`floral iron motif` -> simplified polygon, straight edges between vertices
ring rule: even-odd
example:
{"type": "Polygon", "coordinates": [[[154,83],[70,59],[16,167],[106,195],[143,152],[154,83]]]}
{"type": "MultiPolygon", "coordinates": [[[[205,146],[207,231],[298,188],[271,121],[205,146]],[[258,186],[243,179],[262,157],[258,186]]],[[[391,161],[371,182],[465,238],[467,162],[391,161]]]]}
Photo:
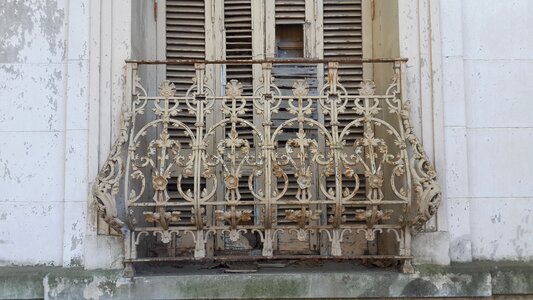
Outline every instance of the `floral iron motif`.
{"type": "Polygon", "coordinates": [[[136,65],[130,66],[131,74],[128,83],[131,88],[131,95],[123,112],[119,135],[93,187],[93,198],[102,219],[117,231],[124,233],[127,263],[142,259],[140,244],[151,234],[170,247],[169,252],[189,240],[193,259],[213,255],[213,245],[222,233],[234,242],[245,236],[255,236],[262,248],[261,257],[275,257],[277,238],[287,234],[296,234],[297,241],[327,241],[327,246],[321,247],[323,255],[344,256],[345,240],[347,236],[361,235],[369,242],[392,236],[397,246],[397,257],[406,261],[404,270],[409,270],[411,229],[420,230],[435,213],[440,203],[441,195],[436,173],[413,129],[409,104],[405,97],[405,62],[394,63],[394,78],[384,94],[380,94],[374,82],[363,79],[357,94],[352,94],[339,83],[338,63],[328,63],[327,83],[316,94],[305,80],[296,80],[292,87],[292,95],[283,95],[274,82],[271,63],[263,63],[261,83],[250,96],[244,93],[243,85],[238,80],[231,80],[226,84],[224,96],[216,96],[213,88],[208,86],[203,62],[195,65],[196,75],[189,90],[183,94],[177,93],[175,85],[169,81],[161,82],[157,96],[148,96],[138,79],[136,65]],[[193,115],[194,121],[186,124],[183,114],[193,115]],[[184,133],[180,139],[176,138],[176,132],[184,133]]]}

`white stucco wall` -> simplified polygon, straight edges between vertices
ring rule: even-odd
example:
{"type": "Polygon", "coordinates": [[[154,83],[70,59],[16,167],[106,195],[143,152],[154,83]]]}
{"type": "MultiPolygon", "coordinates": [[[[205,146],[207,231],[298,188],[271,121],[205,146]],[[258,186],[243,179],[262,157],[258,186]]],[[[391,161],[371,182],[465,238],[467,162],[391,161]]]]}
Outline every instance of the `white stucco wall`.
{"type": "MultiPolygon", "coordinates": [[[[81,0],[71,1],[65,0],[19,1],[0,1],[0,100],[2,104],[0,111],[0,265],[23,264],[84,265],[90,267],[107,267],[120,265],[120,241],[96,235],[94,214],[87,214],[88,189],[114,138],[113,124],[117,123],[124,78],[123,60],[131,55],[132,50],[130,0],[97,1],[81,0]]],[[[529,0],[400,0],[400,54],[409,58],[409,96],[413,101],[413,114],[417,128],[442,177],[445,198],[438,220],[431,225],[440,231],[449,231],[451,259],[455,261],[488,260],[528,260],[533,259],[533,163],[533,126],[531,94],[533,79],[533,3],[529,0]],[[430,22],[432,30],[425,30],[430,22]]]]}
{"type": "Polygon", "coordinates": [[[483,260],[533,260],[533,156],[533,120],[532,116],[533,106],[532,92],[533,84],[533,2],[529,0],[447,0],[441,2],[441,13],[443,72],[443,86],[445,110],[446,166],[446,192],[449,209],[449,228],[451,239],[451,258],[456,261],[483,260]]]}
{"type": "Polygon", "coordinates": [[[25,264],[78,265],[82,263],[87,199],[88,75],[88,39],[89,21],[88,0],[68,1],[55,0],[31,1],[15,1],[9,0],[0,2],[0,99],[2,106],[0,113],[0,265],[25,264]]]}

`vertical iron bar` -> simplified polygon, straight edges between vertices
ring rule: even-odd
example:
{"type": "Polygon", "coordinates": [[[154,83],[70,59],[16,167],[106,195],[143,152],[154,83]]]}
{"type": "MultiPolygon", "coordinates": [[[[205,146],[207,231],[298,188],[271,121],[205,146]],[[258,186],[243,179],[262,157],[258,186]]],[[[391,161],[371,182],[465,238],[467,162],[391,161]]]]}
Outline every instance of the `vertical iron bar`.
{"type": "Polygon", "coordinates": [[[193,147],[194,171],[194,192],[193,192],[195,223],[197,229],[195,237],[195,258],[204,257],[205,255],[204,232],[203,227],[204,227],[200,203],[201,193],[201,171],[202,155],[204,150],[203,139],[203,132],[205,124],[204,121],[204,106],[205,102],[204,83],[204,78],[205,64],[197,63],[195,65],[197,92],[195,96],[196,104],[197,106],[195,128],[196,126],[196,134],[193,147]]]}
{"type": "Polygon", "coordinates": [[[263,110],[264,118],[263,122],[264,136],[264,142],[262,146],[262,150],[265,163],[264,171],[265,181],[264,189],[265,193],[264,229],[265,227],[263,246],[263,256],[273,256],[272,241],[273,236],[272,227],[272,205],[271,201],[272,195],[272,159],[274,146],[271,135],[271,128],[272,124],[271,117],[271,103],[272,97],[271,86],[271,79],[272,63],[264,63],[262,66],[264,90],[262,95],[264,108],[263,110]]]}
{"type": "Polygon", "coordinates": [[[342,223],[342,214],[343,210],[342,199],[342,182],[341,157],[342,145],[339,139],[338,124],[338,113],[337,106],[339,101],[337,89],[338,79],[338,62],[328,62],[328,83],[330,86],[330,97],[329,97],[331,120],[331,134],[332,138],[331,145],[333,149],[335,170],[335,207],[334,221],[332,231],[330,236],[331,242],[331,254],[334,256],[342,256],[342,250],[340,244],[342,236],[342,230],[340,227],[342,223]]]}
{"type": "MultiPolygon", "coordinates": [[[[128,197],[129,193],[130,167],[131,160],[134,156],[134,146],[131,144],[134,138],[135,122],[136,117],[134,99],[136,91],[136,81],[138,70],[138,66],[136,63],[126,64],[126,90],[123,109],[127,109],[131,114],[131,121],[130,134],[127,143],[127,154],[124,179],[124,192],[125,218],[128,219],[129,209],[129,201],[128,197]]],[[[132,250],[135,246],[134,238],[135,236],[135,231],[129,229],[125,235],[125,259],[137,258],[133,254],[137,252],[132,250]]]]}
{"type": "Polygon", "coordinates": [[[332,147],[334,151],[335,177],[335,217],[334,228],[338,229],[342,222],[342,182],[341,178],[342,174],[340,157],[342,149],[341,141],[339,139],[338,124],[338,112],[337,108],[338,100],[337,86],[338,82],[338,62],[330,62],[328,65],[328,79],[330,87],[330,109],[331,119],[330,123],[331,125],[332,147]]]}
{"type": "MultiPolygon", "coordinates": [[[[406,62],[402,61],[403,62],[395,62],[394,64],[396,73],[399,71],[400,78],[399,76],[399,88],[401,103],[401,108],[405,110],[405,104],[407,103],[406,72],[406,62]]],[[[409,218],[406,218],[406,221],[404,221],[404,233],[402,237],[402,241],[400,241],[400,245],[403,245],[403,253],[400,253],[400,255],[407,256],[411,256],[411,225],[409,222],[409,218]]],[[[413,197],[412,193],[411,174],[408,158],[408,153],[406,151],[406,167],[407,189],[408,202],[406,206],[406,215],[410,213],[413,197]]],[[[411,263],[411,259],[408,259],[402,262],[402,271],[405,273],[413,273],[414,271],[411,263]]],[[[403,123],[400,127],[403,140],[407,143],[405,135],[403,123]]]]}

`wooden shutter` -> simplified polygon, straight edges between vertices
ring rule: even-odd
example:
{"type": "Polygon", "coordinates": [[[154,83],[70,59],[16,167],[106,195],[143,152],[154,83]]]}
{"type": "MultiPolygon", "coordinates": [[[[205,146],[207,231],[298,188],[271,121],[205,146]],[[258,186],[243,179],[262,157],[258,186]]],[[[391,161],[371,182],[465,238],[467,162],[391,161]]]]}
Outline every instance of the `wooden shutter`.
{"type": "MultiPolygon", "coordinates": [[[[344,59],[348,58],[363,59],[363,40],[362,5],[361,0],[324,0],[323,9],[323,36],[324,48],[323,50],[325,59],[344,59]]],[[[339,66],[340,83],[344,86],[349,94],[355,95],[363,78],[363,65],[345,64],[340,63],[339,66]]],[[[350,106],[344,113],[339,116],[340,126],[343,127],[356,117],[350,106]]],[[[351,133],[347,138],[347,142],[353,143],[357,137],[361,136],[363,128],[352,129],[351,133]]]]}
{"type": "MultiPolygon", "coordinates": [[[[206,58],[205,35],[205,0],[166,0],[166,16],[165,21],[166,27],[165,31],[166,37],[166,58],[170,60],[175,59],[197,59],[202,60],[206,58]]],[[[181,96],[185,94],[192,84],[195,73],[194,65],[167,65],[166,70],[166,79],[174,83],[176,87],[177,94],[181,96]]],[[[178,140],[185,149],[189,148],[190,137],[186,136],[183,129],[177,128],[169,128],[169,133],[173,139],[178,140]]],[[[175,117],[183,122],[190,128],[194,128],[196,116],[188,113],[184,104],[180,104],[182,111],[175,117]]],[[[184,202],[177,190],[177,177],[173,177],[169,179],[168,190],[171,201],[184,202]]],[[[192,224],[189,209],[181,209],[177,208],[181,213],[182,222],[192,224]]],[[[193,178],[183,178],[181,186],[183,190],[194,189],[193,178]]],[[[192,243],[186,243],[184,249],[190,250],[192,243]]]]}
{"type": "Polygon", "coordinates": [[[305,23],[305,0],[275,0],[275,12],[276,24],[301,24],[305,23]]]}
{"type": "MultiPolygon", "coordinates": [[[[348,58],[363,59],[363,38],[362,5],[361,0],[324,0],[323,9],[323,13],[324,59],[344,59],[348,58]]],[[[363,65],[344,64],[340,63],[338,72],[340,77],[340,82],[346,89],[349,94],[355,95],[363,78],[363,65]]],[[[354,103],[350,103],[345,112],[338,116],[341,129],[349,123],[354,120],[357,116],[352,109],[354,103]]],[[[350,135],[346,137],[347,146],[352,146],[355,140],[363,135],[363,127],[352,128],[350,135]]],[[[360,176],[361,182],[360,193],[356,196],[363,199],[365,195],[364,181],[364,177],[360,176]]],[[[343,180],[343,185],[350,188],[354,187],[353,179],[349,181],[343,180]]],[[[334,178],[328,178],[327,187],[335,187],[334,178]]],[[[326,116],[326,125],[329,121],[329,117],[326,116]]]]}
{"type": "MultiPolygon", "coordinates": [[[[323,7],[323,33],[324,47],[323,51],[325,59],[344,59],[348,58],[363,59],[362,18],[362,5],[361,0],[324,0],[323,7]]],[[[344,64],[340,63],[338,72],[340,77],[340,82],[346,89],[349,94],[357,94],[357,90],[362,79],[363,71],[362,65],[344,64]]],[[[349,106],[344,113],[339,114],[339,124],[341,128],[345,127],[348,123],[354,120],[357,116],[352,109],[353,104],[349,102],[349,106]]],[[[351,134],[345,138],[348,146],[353,146],[354,140],[363,135],[363,127],[351,129],[351,134]]],[[[359,174],[361,184],[357,198],[361,199],[365,197],[364,176],[359,174]]],[[[347,180],[343,177],[343,187],[354,188],[355,184],[353,180],[347,180]]],[[[335,179],[329,176],[326,183],[327,188],[335,188],[335,179]]],[[[347,212],[347,221],[351,222],[355,221],[354,212],[351,210],[347,212]]],[[[329,116],[325,116],[326,124],[330,123],[329,116]]]]}
{"type": "MultiPolygon", "coordinates": [[[[224,0],[224,19],[225,33],[226,59],[252,59],[252,28],[251,5],[251,0],[224,0]]],[[[226,72],[227,79],[238,79],[243,85],[245,92],[250,93],[253,87],[252,72],[252,65],[227,65],[226,72]]]]}
{"type": "MultiPolygon", "coordinates": [[[[224,16],[225,38],[225,47],[226,59],[230,60],[235,59],[252,59],[252,25],[251,0],[224,0],[224,16]]],[[[226,82],[235,79],[242,83],[244,95],[253,95],[253,79],[252,64],[247,65],[226,65],[226,82]]],[[[240,137],[252,142],[254,137],[250,128],[241,126],[237,129],[240,137]]],[[[253,107],[251,102],[246,105],[247,110],[245,115],[241,117],[253,123],[253,107]]]]}
{"type": "MultiPolygon", "coordinates": [[[[166,59],[206,59],[205,12],[205,0],[166,0],[166,59]]],[[[323,51],[325,59],[346,58],[362,58],[362,13],[361,0],[323,0],[323,51]]],[[[252,0],[224,0],[223,19],[225,33],[224,48],[225,59],[252,59],[252,39],[254,35],[252,28],[252,0]]],[[[316,66],[295,66],[287,68],[275,66],[272,73],[277,79],[276,83],[281,89],[283,94],[289,94],[295,79],[306,79],[310,84],[310,93],[316,93],[318,86],[316,66]]],[[[306,7],[305,0],[275,0],[275,25],[290,25],[305,26],[306,7]]],[[[178,93],[183,94],[191,86],[195,68],[191,65],[167,65],[167,79],[173,82],[176,86],[178,93]]],[[[244,94],[249,95],[253,93],[253,74],[251,65],[227,65],[225,69],[225,80],[237,79],[243,84],[244,94]]],[[[362,78],[362,65],[340,65],[341,82],[347,89],[349,93],[355,93],[362,78]]],[[[195,116],[188,114],[185,110],[178,118],[190,126],[194,126],[195,116]]],[[[239,127],[239,135],[253,142],[252,131],[244,127],[239,127]]],[[[355,117],[349,110],[340,117],[342,127],[355,117]]],[[[171,132],[172,136],[182,142],[188,140],[181,129],[171,132]]],[[[297,188],[292,180],[286,197],[294,199],[297,188]]],[[[251,105],[244,117],[253,123],[254,117],[251,105]]],[[[362,130],[353,132],[347,141],[352,142],[361,134],[362,130]]],[[[279,207],[278,216],[282,219],[286,207],[279,207]]],[[[176,191],[169,191],[173,199],[180,201],[176,191]]],[[[282,239],[280,242],[290,248],[292,241],[282,239]]],[[[247,190],[247,184],[244,180],[240,190],[243,192],[247,190]]],[[[242,199],[253,199],[252,195],[243,193],[242,199]]],[[[364,197],[364,182],[361,181],[362,187],[360,197],[364,197]]],[[[280,115],[274,122],[282,122],[284,117],[280,115]]],[[[334,187],[334,182],[328,180],[327,187],[334,187]]],[[[353,185],[352,181],[343,183],[346,187],[353,185]]],[[[310,135],[318,135],[312,130],[307,130],[310,135]]],[[[285,138],[281,137],[280,143],[285,144],[285,138]]],[[[351,221],[351,212],[348,212],[348,221],[351,221]]],[[[287,128],[284,132],[289,133],[292,128],[287,128]]],[[[298,248],[305,246],[293,244],[298,248]]],[[[188,147],[183,142],[181,146],[188,147]]],[[[187,184],[183,187],[187,190],[187,184]]],[[[171,181],[176,182],[174,177],[171,181]]]]}
{"type": "MultiPolygon", "coordinates": [[[[361,0],[324,0],[323,11],[324,59],[347,58],[363,59],[362,21],[362,5],[361,0]]],[[[362,65],[341,64],[339,67],[339,74],[341,78],[341,82],[349,93],[355,94],[362,80],[363,70],[362,65]]]]}
{"type": "MultiPolygon", "coordinates": [[[[363,33],[362,10],[362,0],[323,0],[323,53],[325,59],[363,59],[363,33]]],[[[340,82],[346,89],[349,94],[356,95],[360,84],[363,79],[363,65],[340,63],[338,73],[340,77],[340,82]]],[[[354,255],[361,254],[368,249],[366,241],[362,238],[351,237],[342,243],[343,253],[354,255]]],[[[345,112],[338,115],[339,125],[342,129],[349,123],[358,117],[352,109],[354,103],[349,103],[345,112]]],[[[350,135],[345,138],[347,147],[352,147],[356,139],[363,135],[363,126],[350,129],[350,135]]],[[[363,206],[354,205],[345,209],[346,222],[351,224],[361,222],[355,220],[355,210],[367,208],[363,206]]],[[[366,195],[365,178],[362,173],[354,175],[359,177],[360,186],[355,199],[364,199],[366,195]]],[[[354,180],[343,177],[342,182],[343,188],[354,189],[355,185],[354,180]]],[[[326,179],[326,189],[335,189],[335,177],[331,176],[326,179]]],[[[328,206],[327,213],[328,217],[334,214],[332,206],[328,206]]],[[[327,126],[330,120],[329,116],[325,116],[325,122],[327,126]]],[[[327,67],[324,74],[327,75],[327,67]]]]}
{"type": "MultiPolygon", "coordinates": [[[[205,0],[166,0],[166,28],[165,32],[166,36],[166,56],[168,60],[177,59],[197,59],[201,60],[205,59],[205,0]]],[[[167,65],[166,70],[166,78],[175,84],[178,95],[184,95],[193,83],[192,79],[195,75],[194,65],[167,65]]],[[[189,114],[184,106],[177,118],[191,128],[194,126],[196,116],[189,114]]],[[[189,138],[184,133],[181,129],[168,130],[173,138],[179,140],[183,147],[188,147],[189,138]]]]}
{"type": "MultiPolygon", "coordinates": [[[[205,59],[205,5],[204,0],[166,0],[166,55],[167,59],[205,59]]],[[[167,79],[175,83],[178,93],[185,93],[192,83],[192,79],[195,74],[193,65],[169,65],[167,68],[167,79]]]]}
{"type": "MultiPolygon", "coordinates": [[[[301,58],[308,57],[309,51],[304,50],[306,28],[305,27],[306,5],[305,0],[275,0],[275,52],[276,58],[284,59],[291,58],[301,58]]],[[[292,95],[293,84],[300,79],[304,79],[309,85],[309,94],[316,94],[318,85],[316,65],[273,65],[272,74],[275,79],[274,83],[280,90],[282,95],[292,95]]],[[[306,241],[298,241],[293,233],[284,232],[278,234],[278,249],[279,253],[302,254],[318,254],[317,239],[313,237],[306,241]]],[[[280,153],[286,154],[284,149],[288,139],[295,138],[298,131],[298,123],[296,122],[291,125],[286,125],[276,141],[280,153]]],[[[288,188],[281,200],[295,200],[298,188],[294,171],[289,168],[283,168],[289,177],[288,188]]],[[[302,208],[297,205],[277,205],[277,219],[279,224],[294,224],[296,222],[285,220],[286,210],[298,210],[302,208]]],[[[294,117],[286,112],[287,102],[283,101],[280,112],[273,115],[272,119],[274,127],[278,126],[288,119],[294,117]]],[[[306,124],[304,128],[309,138],[318,139],[318,131],[313,127],[306,124]]],[[[283,191],[284,182],[280,179],[277,183],[277,191],[283,191]]],[[[316,106],[312,118],[317,119],[316,106]]],[[[317,197],[317,191],[312,191],[313,195],[317,197]]]]}
{"type": "MultiPolygon", "coordinates": [[[[252,0],[224,0],[224,18],[225,40],[225,57],[227,60],[248,59],[252,59],[252,0]]],[[[251,63],[246,65],[226,65],[226,82],[233,80],[238,80],[243,86],[243,95],[253,95],[253,72],[251,63]]],[[[241,195],[241,201],[253,201],[254,197],[249,190],[247,178],[251,173],[251,169],[245,168],[239,183],[239,191],[241,195]]],[[[250,146],[254,148],[254,135],[251,128],[243,124],[237,123],[237,130],[239,137],[245,139],[250,142],[250,146]]],[[[252,123],[254,122],[253,104],[250,100],[245,107],[246,111],[244,115],[238,116],[252,123]]],[[[225,249],[233,249],[239,248],[227,239],[225,239],[225,249]]],[[[254,211],[254,205],[248,205],[238,207],[241,209],[254,211]]],[[[226,127],[226,135],[230,128],[226,127]]],[[[253,218],[251,224],[253,224],[253,218]]]]}
{"type": "MultiPolygon", "coordinates": [[[[305,53],[304,48],[304,30],[303,25],[305,22],[305,0],[275,0],[276,50],[276,58],[286,59],[287,58],[303,58],[305,53]]],[[[316,92],[316,65],[311,66],[293,65],[273,65],[272,75],[275,77],[275,84],[280,90],[283,95],[292,95],[292,86],[299,79],[305,79],[310,85],[310,93],[316,92]]],[[[282,134],[276,140],[278,148],[283,152],[287,140],[295,137],[295,134],[298,130],[298,123],[293,124],[285,127],[282,134]]],[[[283,200],[294,200],[298,189],[295,177],[291,170],[287,168],[286,172],[289,177],[289,184],[283,200]]],[[[282,102],[281,106],[282,110],[272,116],[273,125],[275,127],[280,125],[289,118],[294,117],[283,111],[287,106],[287,102],[282,102]]],[[[281,205],[278,208],[278,218],[280,223],[291,223],[284,220],[286,209],[300,209],[297,207],[281,205]]],[[[315,132],[312,128],[306,126],[307,133],[316,137],[315,132]]],[[[278,189],[280,192],[283,188],[283,182],[278,182],[278,189]]]]}

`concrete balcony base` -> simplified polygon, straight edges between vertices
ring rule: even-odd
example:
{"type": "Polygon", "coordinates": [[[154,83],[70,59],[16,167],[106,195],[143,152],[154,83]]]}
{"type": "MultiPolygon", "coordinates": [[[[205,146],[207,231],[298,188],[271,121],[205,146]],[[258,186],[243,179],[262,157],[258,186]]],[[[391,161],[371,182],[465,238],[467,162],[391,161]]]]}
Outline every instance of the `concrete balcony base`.
{"type": "Polygon", "coordinates": [[[362,267],[353,264],[325,262],[319,266],[299,265],[290,265],[284,268],[261,268],[255,273],[225,273],[223,268],[218,268],[214,265],[192,266],[163,266],[140,269],[136,277],[130,279],[121,277],[121,270],[89,270],[40,267],[0,268],[0,299],[179,299],[257,299],[261,298],[288,299],[304,298],[309,299],[374,298],[417,297],[489,297],[493,295],[533,295],[533,263],[472,263],[447,266],[419,265],[415,274],[402,274],[396,271],[362,267]]]}

